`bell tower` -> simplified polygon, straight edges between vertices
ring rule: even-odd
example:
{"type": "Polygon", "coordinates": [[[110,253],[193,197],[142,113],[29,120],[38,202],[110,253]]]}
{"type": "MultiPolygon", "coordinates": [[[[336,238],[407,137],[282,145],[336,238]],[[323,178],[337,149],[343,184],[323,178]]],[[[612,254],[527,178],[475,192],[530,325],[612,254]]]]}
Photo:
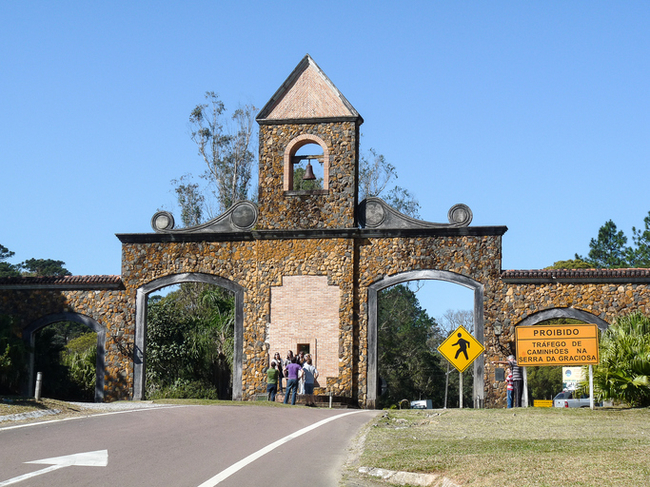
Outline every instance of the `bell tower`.
{"type": "Polygon", "coordinates": [[[257,228],[261,230],[357,228],[359,147],[359,129],[363,119],[308,54],[306,55],[258,115],[259,131],[259,216],[257,228]]]}

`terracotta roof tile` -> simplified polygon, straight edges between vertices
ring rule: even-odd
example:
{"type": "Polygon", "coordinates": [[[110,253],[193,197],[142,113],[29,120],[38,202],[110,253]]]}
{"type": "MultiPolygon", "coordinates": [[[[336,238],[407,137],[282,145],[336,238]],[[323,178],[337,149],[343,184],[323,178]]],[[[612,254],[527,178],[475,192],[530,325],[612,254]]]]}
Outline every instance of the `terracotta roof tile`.
{"type": "Polygon", "coordinates": [[[650,269],[646,268],[621,268],[619,269],[551,269],[529,270],[508,270],[502,271],[501,276],[503,280],[557,280],[576,281],[595,280],[602,282],[609,280],[620,282],[634,280],[650,281],[650,269]]]}
{"type": "Polygon", "coordinates": [[[37,288],[84,289],[91,289],[95,288],[102,289],[123,289],[124,287],[120,275],[91,275],[89,276],[58,276],[36,277],[10,277],[0,278],[0,288],[25,289],[39,287],[37,288]]]}

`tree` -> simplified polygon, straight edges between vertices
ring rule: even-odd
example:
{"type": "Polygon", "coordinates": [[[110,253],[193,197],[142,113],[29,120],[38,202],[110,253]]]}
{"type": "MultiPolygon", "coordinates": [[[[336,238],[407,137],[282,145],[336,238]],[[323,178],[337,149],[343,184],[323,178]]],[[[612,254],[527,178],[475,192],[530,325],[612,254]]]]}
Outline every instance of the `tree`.
{"type": "Polygon", "coordinates": [[[69,341],[66,345],[61,353],[61,363],[66,366],[68,373],[68,377],[71,383],[76,386],[77,394],[84,400],[92,401],[94,399],[96,379],[97,339],[97,334],[93,332],[89,332],[69,341]]]}
{"type": "Polygon", "coordinates": [[[360,159],[359,176],[359,199],[362,200],[372,196],[377,197],[382,197],[386,202],[399,211],[414,218],[419,218],[419,210],[420,206],[416,198],[407,190],[399,186],[393,186],[391,189],[387,190],[392,182],[398,178],[396,168],[386,160],[384,156],[378,153],[372,148],[368,150],[368,155],[362,155],[360,159]]]}
{"type": "Polygon", "coordinates": [[[395,404],[404,399],[412,400],[425,398],[430,399],[437,405],[441,405],[443,400],[444,372],[440,365],[440,359],[428,344],[433,337],[441,334],[436,321],[428,316],[425,310],[421,308],[414,292],[406,286],[398,285],[381,292],[378,308],[378,368],[380,377],[386,382],[387,390],[379,398],[379,402],[383,407],[395,404]]]}
{"type": "Polygon", "coordinates": [[[26,374],[28,351],[24,341],[20,337],[20,330],[17,322],[10,317],[5,315],[0,315],[0,394],[21,394],[20,390],[24,375],[26,374]]]}
{"type": "Polygon", "coordinates": [[[298,191],[307,191],[318,190],[322,189],[323,185],[323,179],[319,178],[312,180],[308,179],[308,180],[303,179],[304,175],[306,171],[304,167],[296,167],[294,171],[293,182],[293,190],[298,191]]]}
{"type": "Polygon", "coordinates": [[[631,266],[645,268],[650,267],[650,211],[644,219],[644,227],[643,231],[632,226],[633,237],[632,238],[636,248],[628,249],[628,259],[631,266]]]}
{"type": "Polygon", "coordinates": [[[593,268],[593,264],[585,261],[580,258],[575,258],[577,259],[573,259],[557,261],[551,266],[547,267],[546,269],[589,269],[593,268]]]}
{"type": "Polygon", "coordinates": [[[8,277],[35,276],[39,277],[48,276],[67,276],[72,274],[64,267],[65,262],[59,260],[45,259],[29,259],[19,264],[15,265],[3,261],[15,255],[16,254],[0,244],[0,277],[8,277]]]}
{"type": "Polygon", "coordinates": [[[645,407],[650,406],[650,317],[646,316],[638,311],[628,315],[617,317],[614,322],[601,336],[600,349],[600,364],[594,367],[593,379],[595,392],[603,398],[621,401],[635,407],[645,407]]]}
{"type": "Polygon", "coordinates": [[[551,367],[546,366],[542,367],[527,367],[527,377],[529,397],[533,399],[552,399],[558,392],[562,390],[562,367],[551,367]]]}
{"type": "Polygon", "coordinates": [[[197,397],[226,399],[232,396],[232,368],[234,344],[234,299],[228,291],[214,286],[196,283],[185,283],[176,291],[163,298],[150,300],[149,304],[147,328],[147,393],[149,397],[197,397]]]}
{"type": "Polygon", "coordinates": [[[650,211],[644,219],[644,229],[638,229],[632,226],[632,246],[627,246],[628,239],[623,232],[618,230],[616,225],[612,220],[608,220],[599,230],[597,238],[590,241],[590,250],[586,258],[575,253],[575,259],[558,261],[546,269],[572,269],[595,268],[622,268],[631,267],[646,268],[650,267],[650,211]]]}
{"type": "Polygon", "coordinates": [[[181,219],[184,226],[189,227],[202,223],[203,209],[205,201],[205,197],[201,194],[198,183],[192,183],[190,173],[182,176],[177,180],[172,180],[172,185],[174,185],[178,203],[181,209],[181,219]]]}
{"type": "Polygon", "coordinates": [[[22,275],[42,277],[45,276],[68,276],[72,274],[64,266],[65,262],[59,260],[45,259],[29,259],[20,264],[20,268],[23,270],[22,275]]]}
{"type": "Polygon", "coordinates": [[[15,253],[2,245],[0,245],[0,278],[5,277],[16,277],[20,276],[20,271],[18,267],[14,265],[4,261],[9,258],[14,257],[15,253]]]}
{"type": "MultiPolygon", "coordinates": [[[[190,114],[191,138],[197,145],[199,154],[205,162],[207,168],[202,177],[207,181],[217,205],[217,213],[222,213],[238,201],[246,199],[250,188],[251,171],[255,156],[252,149],[255,126],[254,119],[256,108],[250,105],[238,108],[228,120],[225,116],[226,108],[215,92],[210,91],[205,93],[206,103],[197,105],[190,114]]],[[[212,209],[208,207],[208,216],[214,216],[212,209]]],[[[202,203],[194,200],[195,204],[202,203]]]]}
{"type": "Polygon", "coordinates": [[[597,239],[592,238],[589,245],[590,249],[587,259],[576,254],[575,259],[584,261],[588,260],[590,264],[597,268],[617,268],[628,267],[629,265],[626,259],[628,252],[626,245],[627,239],[623,231],[618,231],[614,222],[609,219],[599,230],[597,239]]]}

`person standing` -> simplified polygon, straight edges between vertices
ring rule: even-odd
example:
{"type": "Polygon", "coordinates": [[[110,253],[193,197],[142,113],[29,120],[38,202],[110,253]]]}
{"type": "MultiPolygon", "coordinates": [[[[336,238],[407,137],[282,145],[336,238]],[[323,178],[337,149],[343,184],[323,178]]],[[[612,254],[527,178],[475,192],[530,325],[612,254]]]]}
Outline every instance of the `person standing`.
{"type": "Polygon", "coordinates": [[[315,407],[314,395],[314,391],[315,379],[317,379],[319,374],[316,368],[312,363],[312,358],[310,354],[307,354],[305,358],[305,363],[303,367],[304,391],[306,403],[307,406],[315,407]]]}
{"type": "Polygon", "coordinates": [[[276,352],[273,359],[276,363],[277,364],[278,376],[278,393],[282,393],[283,391],[283,385],[282,381],[284,376],[283,372],[284,368],[284,364],[279,352],[276,352]]]}
{"type": "Polygon", "coordinates": [[[278,380],[278,371],[276,368],[276,362],[272,361],[269,368],[267,370],[267,401],[275,402],[278,380]]]}
{"type": "Polygon", "coordinates": [[[523,387],[523,375],[521,369],[517,364],[516,359],[514,355],[509,355],[506,361],[494,361],[490,363],[494,364],[499,364],[508,365],[511,370],[513,382],[513,407],[522,407],[523,387]]]}
{"type": "Polygon", "coordinates": [[[508,367],[505,372],[506,376],[507,392],[507,408],[513,408],[513,388],[514,390],[513,381],[512,370],[508,367]]]}
{"type": "MultiPolygon", "coordinates": [[[[296,357],[297,362],[303,369],[306,362],[305,354],[304,351],[301,350],[296,357]]],[[[300,377],[298,385],[298,393],[299,395],[303,395],[305,394],[304,385],[305,381],[304,372],[302,376],[303,377],[300,377]]]]}
{"type": "Polygon", "coordinates": [[[302,371],[302,367],[298,364],[296,359],[297,358],[293,357],[291,362],[286,366],[287,377],[286,394],[285,392],[284,404],[288,404],[289,395],[292,394],[292,400],[291,404],[295,405],[298,382],[299,377],[302,371]]]}

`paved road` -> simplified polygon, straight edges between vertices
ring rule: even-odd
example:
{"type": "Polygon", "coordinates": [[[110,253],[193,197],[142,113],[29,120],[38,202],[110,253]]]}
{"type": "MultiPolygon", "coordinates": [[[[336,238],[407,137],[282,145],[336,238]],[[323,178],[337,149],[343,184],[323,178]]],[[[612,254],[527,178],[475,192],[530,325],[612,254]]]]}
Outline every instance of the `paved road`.
{"type": "Polygon", "coordinates": [[[349,442],[363,425],[377,413],[373,411],[355,411],[301,408],[273,408],[246,406],[182,406],[139,410],[58,422],[50,422],[13,429],[0,429],[0,485],[33,486],[160,487],[164,486],[187,487],[282,485],[336,486],[340,468],[345,459],[349,442]],[[105,455],[107,451],[107,466],[69,466],[58,468],[74,454],[98,452],[95,456],[105,455]],[[48,468],[55,470],[9,484],[4,483],[48,468]],[[24,463],[54,457],[66,457],[44,464],[24,463]]]}

